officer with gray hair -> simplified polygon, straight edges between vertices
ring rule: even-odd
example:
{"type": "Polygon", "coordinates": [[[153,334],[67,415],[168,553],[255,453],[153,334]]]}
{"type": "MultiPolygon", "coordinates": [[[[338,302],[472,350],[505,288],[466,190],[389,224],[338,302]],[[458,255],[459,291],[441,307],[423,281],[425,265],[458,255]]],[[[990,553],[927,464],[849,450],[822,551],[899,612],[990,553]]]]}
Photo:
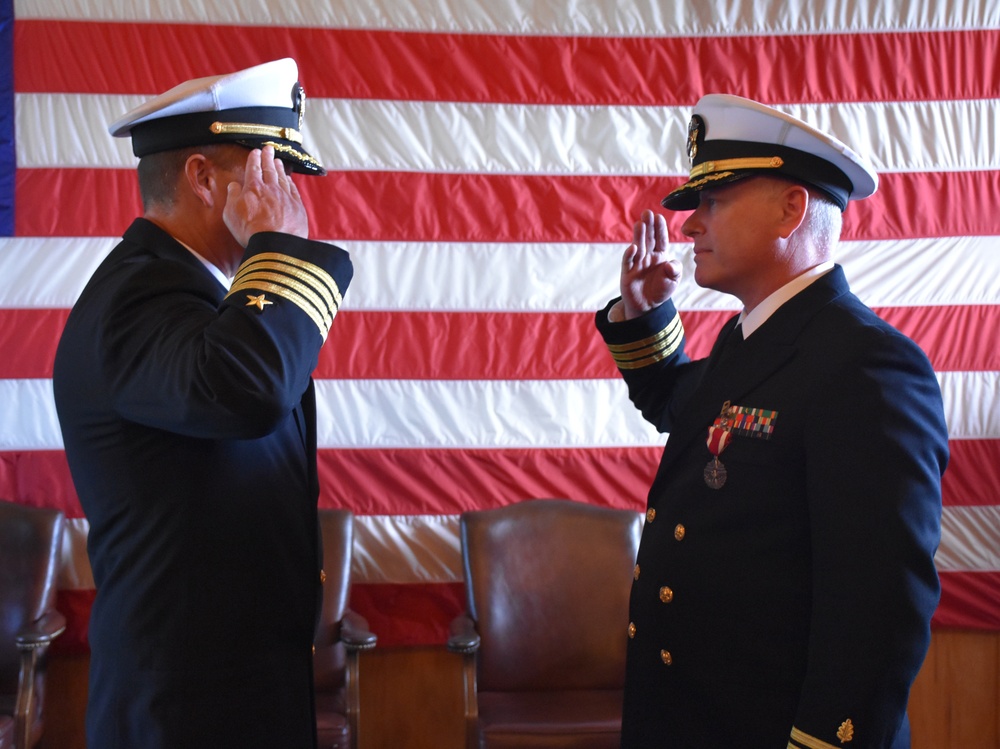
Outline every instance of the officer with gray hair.
{"type": "Polygon", "coordinates": [[[690,211],[680,230],[693,245],[694,282],[737,297],[744,308],[723,326],[708,358],[692,361],[686,353],[684,327],[672,298],[683,268],[671,255],[666,219],[647,210],[636,224],[619,272],[621,296],[597,314],[596,323],[628,387],[630,398],[646,419],[669,436],[650,492],[631,590],[622,748],[657,749],[665,746],[814,749],[908,748],[907,695],[929,646],[931,620],[940,592],[933,558],[940,538],[941,480],[948,458],[948,438],[939,386],[926,354],[852,295],[843,270],[833,259],[848,202],[872,195],[878,179],[868,162],[840,141],[777,109],[735,96],[711,93],[697,103],[688,130],[689,178],[662,201],[668,210],[690,211]]]}

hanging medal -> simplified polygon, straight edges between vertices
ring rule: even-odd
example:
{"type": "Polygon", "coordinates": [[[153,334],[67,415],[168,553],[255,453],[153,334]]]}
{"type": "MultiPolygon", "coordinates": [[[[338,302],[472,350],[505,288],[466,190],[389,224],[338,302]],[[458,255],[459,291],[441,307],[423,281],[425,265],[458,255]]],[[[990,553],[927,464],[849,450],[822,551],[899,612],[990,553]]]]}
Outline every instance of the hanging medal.
{"type": "Polygon", "coordinates": [[[728,445],[732,437],[732,429],[730,401],[726,401],[723,405],[720,414],[708,429],[707,446],[713,456],[706,466],[703,473],[705,482],[708,487],[714,489],[720,489],[725,484],[727,477],[726,467],[718,458],[728,445]]]}

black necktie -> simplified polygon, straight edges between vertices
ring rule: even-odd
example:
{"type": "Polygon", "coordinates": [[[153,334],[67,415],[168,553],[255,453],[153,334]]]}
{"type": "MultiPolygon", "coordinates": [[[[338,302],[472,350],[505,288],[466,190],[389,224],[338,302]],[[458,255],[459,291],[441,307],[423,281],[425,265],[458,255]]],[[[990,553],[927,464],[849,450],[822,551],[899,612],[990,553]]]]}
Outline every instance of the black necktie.
{"type": "Polygon", "coordinates": [[[727,355],[740,346],[744,341],[742,326],[741,324],[737,324],[730,332],[726,340],[723,345],[723,354],[727,355]]]}
{"type": "Polygon", "coordinates": [[[744,342],[741,325],[737,324],[729,333],[723,342],[712,366],[725,360],[744,342]]]}

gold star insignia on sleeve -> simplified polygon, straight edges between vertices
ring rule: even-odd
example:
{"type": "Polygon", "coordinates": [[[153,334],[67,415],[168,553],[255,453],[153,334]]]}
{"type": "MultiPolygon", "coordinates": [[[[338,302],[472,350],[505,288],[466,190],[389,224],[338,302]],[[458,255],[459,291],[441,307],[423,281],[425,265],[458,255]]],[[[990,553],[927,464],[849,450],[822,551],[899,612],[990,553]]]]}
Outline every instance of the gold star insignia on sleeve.
{"type": "Polygon", "coordinates": [[[274,303],[269,300],[265,299],[265,295],[261,294],[256,296],[247,294],[248,301],[246,306],[256,306],[259,310],[263,311],[265,305],[270,305],[274,303]]]}

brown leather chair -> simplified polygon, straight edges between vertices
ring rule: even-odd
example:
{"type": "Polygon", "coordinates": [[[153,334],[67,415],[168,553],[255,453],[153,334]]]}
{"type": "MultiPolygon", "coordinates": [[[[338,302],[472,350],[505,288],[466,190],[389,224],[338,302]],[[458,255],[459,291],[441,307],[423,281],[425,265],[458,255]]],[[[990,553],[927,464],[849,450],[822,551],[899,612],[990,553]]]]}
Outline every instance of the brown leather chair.
{"type": "Polygon", "coordinates": [[[452,622],[448,649],[463,654],[467,747],[487,749],[619,748],[628,620],[628,599],[641,528],[641,514],[559,499],[533,499],[497,509],[466,512],[459,518],[468,610],[452,622]]]}
{"type": "Polygon", "coordinates": [[[348,608],[353,542],[353,514],[346,509],[320,510],[319,514],[324,553],[323,584],[323,598],[320,620],[314,642],[315,651],[314,666],[318,743],[319,749],[355,749],[358,745],[360,709],[359,670],[359,653],[376,647],[378,637],[369,630],[368,621],[348,608]]]}
{"type": "Polygon", "coordinates": [[[37,744],[44,729],[44,680],[47,649],[53,640],[65,630],[65,617],[55,609],[56,586],[60,563],[64,515],[56,510],[35,508],[0,500],[0,749],[27,749],[37,744]]]}

